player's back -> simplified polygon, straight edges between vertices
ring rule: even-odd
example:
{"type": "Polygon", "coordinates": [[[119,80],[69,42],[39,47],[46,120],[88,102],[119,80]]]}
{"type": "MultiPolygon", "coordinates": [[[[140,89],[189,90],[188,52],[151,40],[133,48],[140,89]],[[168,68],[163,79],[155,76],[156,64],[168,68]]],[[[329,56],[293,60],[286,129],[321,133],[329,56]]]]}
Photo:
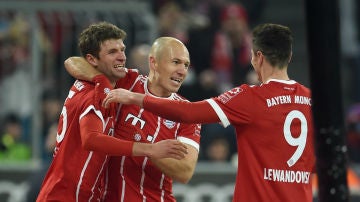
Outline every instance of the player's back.
{"type": "Polygon", "coordinates": [[[244,85],[237,89],[238,93],[225,103],[226,107],[222,107],[229,119],[236,129],[238,146],[238,170],[234,201],[312,201],[311,174],[314,168],[315,160],[313,145],[313,129],[311,109],[311,97],[309,89],[293,81],[284,81],[274,80],[260,86],[255,86],[251,87],[244,85]],[[230,106],[232,112],[230,115],[227,111],[230,106]]]}

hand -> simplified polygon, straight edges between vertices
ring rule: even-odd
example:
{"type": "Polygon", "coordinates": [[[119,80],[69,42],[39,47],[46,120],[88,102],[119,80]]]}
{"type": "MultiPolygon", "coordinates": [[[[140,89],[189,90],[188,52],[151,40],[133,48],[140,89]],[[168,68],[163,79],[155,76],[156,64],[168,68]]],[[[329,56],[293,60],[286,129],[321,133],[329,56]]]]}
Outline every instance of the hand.
{"type": "MultiPolygon", "coordinates": [[[[135,97],[143,96],[142,95],[142,94],[135,93],[125,89],[120,88],[116,88],[118,89],[111,90],[107,95],[103,101],[103,107],[108,108],[111,103],[115,103],[130,104],[139,104],[135,102],[135,97]]],[[[141,103],[142,105],[142,101],[141,99],[141,103]]]]}
{"type": "Polygon", "coordinates": [[[149,156],[151,158],[172,158],[180,160],[184,158],[187,153],[187,148],[184,144],[177,140],[170,139],[168,140],[163,140],[152,144],[152,148],[150,152],[151,152],[149,156]]]}
{"type": "Polygon", "coordinates": [[[94,102],[95,108],[99,109],[100,108],[103,101],[107,95],[113,88],[113,87],[108,79],[103,75],[96,75],[98,76],[94,77],[92,81],[95,83],[95,89],[94,102]]]}

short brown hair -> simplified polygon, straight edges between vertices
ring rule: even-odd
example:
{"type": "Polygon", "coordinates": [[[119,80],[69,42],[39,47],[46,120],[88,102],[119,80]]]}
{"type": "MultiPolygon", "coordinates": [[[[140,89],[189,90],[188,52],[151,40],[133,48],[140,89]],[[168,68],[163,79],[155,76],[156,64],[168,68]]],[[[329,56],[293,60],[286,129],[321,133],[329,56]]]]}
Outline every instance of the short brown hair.
{"type": "Polygon", "coordinates": [[[252,39],[254,53],[257,51],[261,51],[270,64],[273,66],[283,67],[288,65],[292,52],[292,45],[293,39],[291,31],[288,27],[282,25],[276,24],[272,24],[268,23],[266,24],[261,24],[255,27],[253,31],[253,41],[252,39]]]}
{"type": "Polygon", "coordinates": [[[78,44],[79,49],[82,56],[84,56],[87,54],[91,54],[96,57],[99,58],[100,45],[105,41],[111,39],[120,39],[124,40],[126,37],[126,32],[113,24],[106,22],[101,22],[93,24],[92,24],[87,28],[82,31],[79,37],[78,44]]]}

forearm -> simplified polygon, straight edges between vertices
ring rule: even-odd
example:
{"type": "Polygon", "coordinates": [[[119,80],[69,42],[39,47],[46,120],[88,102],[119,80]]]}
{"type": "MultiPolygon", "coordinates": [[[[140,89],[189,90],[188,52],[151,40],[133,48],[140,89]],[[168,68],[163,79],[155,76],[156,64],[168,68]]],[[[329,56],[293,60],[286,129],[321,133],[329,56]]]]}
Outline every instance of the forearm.
{"type": "Polygon", "coordinates": [[[97,69],[92,66],[82,57],[68,57],[70,58],[66,59],[64,63],[65,67],[65,68],[70,75],[77,79],[89,81],[93,81],[91,80],[97,75],[102,74],[97,69]]]}
{"type": "Polygon", "coordinates": [[[210,105],[205,101],[193,102],[189,102],[176,100],[172,100],[157,98],[149,96],[146,96],[142,98],[136,95],[137,98],[133,101],[139,102],[143,99],[142,107],[147,110],[162,117],[175,121],[186,123],[214,123],[220,121],[217,115],[210,105]]]}
{"type": "Polygon", "coordinates": [[[189,152],[184,159],[180,160],[173,159],[169,158],[157,159],[152,158],[151,160],[153,164],[157,166],[161,171],[174,180],[184,184],[189,182],[192,177],[193,176],[197,161],[198,157],[198,153],[197,150],[188,145],[188,150],[189,152]]]}
{"type": "Polygon", "coordinates": [[[118,139],[111,136],[106,135],[97,133],[93,132],[95,133],[88,135],[92,138],[85,139],[82,141],[82,145],[84,149],[103,153],[107,155],[114,156],[130,156],[134,154],[134,142],[118,139]]]}

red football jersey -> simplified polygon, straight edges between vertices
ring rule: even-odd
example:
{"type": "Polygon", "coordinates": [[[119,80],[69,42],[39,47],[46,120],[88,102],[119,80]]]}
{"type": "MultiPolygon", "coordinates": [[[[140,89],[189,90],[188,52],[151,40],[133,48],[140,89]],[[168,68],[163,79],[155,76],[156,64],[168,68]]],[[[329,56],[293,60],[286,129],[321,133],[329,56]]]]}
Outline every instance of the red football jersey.
{"type": "Polygon", "coordinates": [[[233,202],[251,201],[276,201],[297,202],[312,201],[312,189],[310,177],[315,168],[315,161],[313,141],[313,124],[311,108],[311,93],[309,89],[292,80],[289,81],[273,80],[259,86],[242,85],[226,92],[215,98],[207,100],[215,111],[224,126],[231,124],[235,127],[237,136],[238,162],[238,169],[233,202]]]}
{"type": "MultiPolygon", "coordinates": [[[[172,191],[172,179],[167,176],[163,173],[146,157],[138,157],[124,156],[122,157],[111,157],[109,163],[109,170],[105,179],[106,185],[104,197],[107,201],[136,201],[159,202],[164,201],[168,202],[175,201],[172,191]]],[[[199,150],[200,135],[201,125],[197,124],[184,124],[165,119],[134,105],[119,105],[115,129],[115,136],[122,139],[139,142],[153,143],[166,139],[177,139],[183,142],[191,145],[199,150]],[[119,135],[117,127],[126,124],[130,124],[142,130],[143,134],[127,135],[119,135]]],[[[147,77],[139,75],[129,90],[136,92],[143,93],[151,95],[147,87],[147,77]]],[[[174,93],[166,99],[181,100],[185,99],[174,93]]]]}
{"type": "Polygon", "coordinates": [[[101,120],[103,124],[102,128],[104,134],[113,135],[113,119],[115,112],[112,117],[109,110],[100,111],[94,107],[94,84],[84,81],[77,80],[70,90],[68,96],[65,101],[60,117],[56,139],[57,143],[53,153],[54,159],[44,179],[37,201],[97,201],[100,197],[100,185],[104,169],[106,168],[107,161],[107,157],[104,153],[89,151],[81,148],[82,145],[80,133],[80,120],[85,116],[91,113],[95,113],[97,117],[101,120]]]}

